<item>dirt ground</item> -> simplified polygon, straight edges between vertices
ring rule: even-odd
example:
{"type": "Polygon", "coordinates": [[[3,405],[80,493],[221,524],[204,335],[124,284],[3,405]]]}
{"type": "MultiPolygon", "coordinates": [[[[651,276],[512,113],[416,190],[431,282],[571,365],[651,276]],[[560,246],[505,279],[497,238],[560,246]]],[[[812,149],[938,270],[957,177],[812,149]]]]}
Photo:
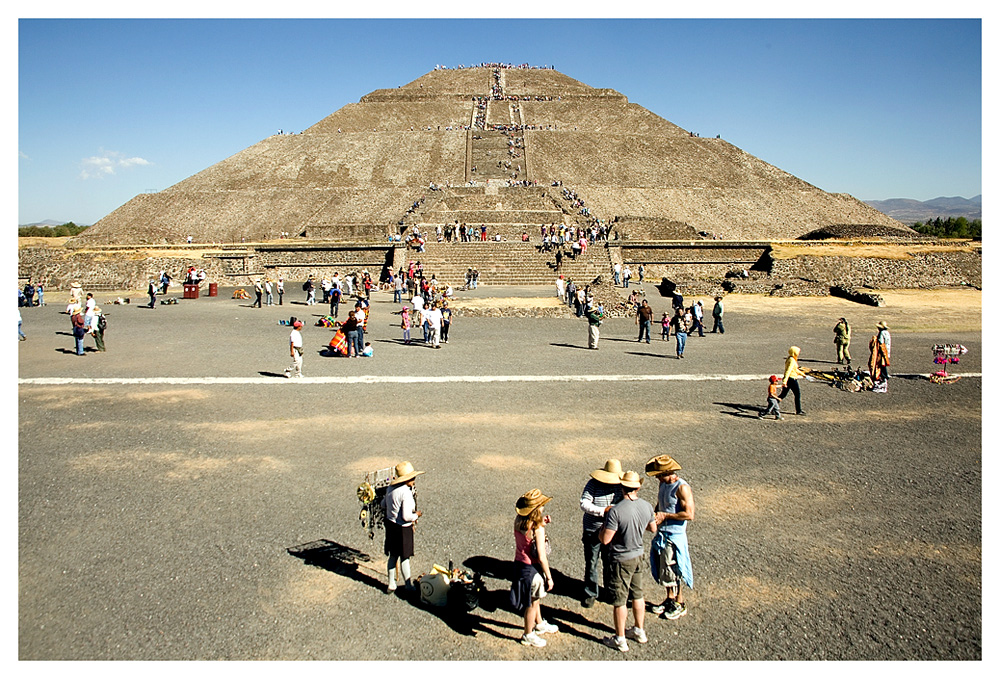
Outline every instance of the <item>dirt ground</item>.
{"type": "MultiPolygon", "coordinates": [[[[111,307],[107,354],[75,356],[57,292],[47,308],[22,310],[28,340],[18,344],[18,658],[132,660],[196,659],[447,660],[982,660],[982,383],[981,293],[965,289],[928,292],[884,291],[887,307],[877,310],[833,298],[727,297],[726,334],[690,338],[684,361],[673,357],[673,342],[637,343],[631,319],[613,319],[602,326],[600,351],[586,350],[586,323],[575,318],[460,318],[443,350],[402,342],[390,294],[376,293],[369,327],[376,358],[350,361],[321,355],[331,331],[311,325],[329,309],[286,297],[284,306],[259,309],[221,295],[152,309],[111,307]],[[674,622],[647,616],[648,641],[623,656],[599,644],[612,627],[610,607],[581,608],[580,492],[591,472],[612,456],[633,470],[664,451],[678,459],[696,497],[697,515],[689,530],[695,576],[688,615],[674,622]],[[427,472],[417,484],[421,518],[414,572],[453,560],[485,575],[488,592],[472,615],[455,617],[406,596],[387,596],[380,533],[371,541],[359,526],[355,490],[366,472],[404,460],[427,472]],[[849,394],[820,383],[803,383],[804,417],[785,401],[783,422],[757,420],[767,374],[779,371],[789,344],[799,344],[814,367],[833,364],[832,327],[841,314],[850,317],[860,349],[878,319],[892,327],[894,376],[888,394],[849,394]],[[518,645],[520,618],[505,603],[514,499],[533,486],[554,497],[550,507],[556,589],[544,601],[545,616],[562,628],[544,650],[518,645]],[[935,370],[928,347],[939,341],[960,341],[971,350],[952,371],[967,375],[951,386],[933,385],[919,375],[935,370]],[[305,380],[285,380],[289,315],[307,319],[305,380]]],[[[517,304],[551,303],[544,290],[478,291],[517,304]]],[[[640,495],[652,501],[656,484],[645,483],[640,495]]]]}

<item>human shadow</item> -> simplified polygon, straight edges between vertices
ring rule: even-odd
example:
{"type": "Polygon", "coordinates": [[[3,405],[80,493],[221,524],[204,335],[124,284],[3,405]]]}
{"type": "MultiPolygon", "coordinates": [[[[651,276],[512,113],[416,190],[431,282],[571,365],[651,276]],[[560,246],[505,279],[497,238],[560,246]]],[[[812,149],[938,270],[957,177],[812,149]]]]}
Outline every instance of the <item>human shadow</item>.
{"type": "MultiPolygon", "coordinates": [[[[65,348],[59,347],[54,349],[57,352],[70,355],[77,355],[75,348],[65,348]]],[[[96,351],[96,349],[89,347],[84,346],[84,353],[96,351]]]]}
{"type": "Polygon", "coordinates": [[[582,349],[586,350],[590,348],[584,345],[579,345],[564,343],[550,343],[550,346],[567,348],[582,349]]]}
{"type": "Polygon", "coordinates": [[[283,373],[277,373],[266,371],[259,371],[259,375],[266,377],[274,377],[283,378],[287,376],[283,373]]]}
{"type": "MultiPolygon", "coordinates": [[[[480,607],[487,611],[502,610],[520,616],[521,612],[515,610],[510,602],[509,591],[514,572],[513,562],[482,555],[470,557],[464,561],[463,565],[484,577],[504,581],[499,589],[489,591],[487,596],[480,596],[480,607]]],[[[560,632],[585,640],[599,642],[601,638],[579,628],[590,628],[603,633],[613,632],[613,628],[607,625],[594,622],[576,612],[553,606],[547,596],[543,601],[542,605],[545,610],[544,619],[551,621],[558,621],[562,623],[560,632]]],[[[563,597],[580,600],[585,596],[583,581],[569,576],[556,569],[551,569],[554,583],[551,594],[552,598],[563,597]]]]}
{"type": "Polygon", "coordinates": [[[715,402],[714,405],[722,406],[735,412],[727,412],[723,411],[724,414],[736,417],[748,418],[752,418],[756,419],[763,411],[762,407],[758,405],[748,404],[743,404],[720,402],[715,402]]]}
{"type": "Polygon", "coordinates": [[[672,358],[677,358],[674,356],[669,356],[665,354],[660,354],[648,352],[639,352],[629,351],[624,354],[645,357],[659,358],[663,359],[672,358]]]}
{"type": "MultiPolygon", "coordinates": [[[[364,552],[330,540],[322,539],[286,549],[289,554],[301,559],[307,564],[344,576],[380,591],[385,591],[385,586],[379,579],[360,570],[359,563],[372,563],[372,558],[364,552]]],[[[520,625],[494,620],[453,605],[439,607],[423,603],[417,591],[400,587],[394,592],[397,598],[438,618],[454,631],[465,636],[475,636],[479,631],[504,639],[519,638],[520,625]],[[503,632],[513,629],[516,637],[503,632]]]]}

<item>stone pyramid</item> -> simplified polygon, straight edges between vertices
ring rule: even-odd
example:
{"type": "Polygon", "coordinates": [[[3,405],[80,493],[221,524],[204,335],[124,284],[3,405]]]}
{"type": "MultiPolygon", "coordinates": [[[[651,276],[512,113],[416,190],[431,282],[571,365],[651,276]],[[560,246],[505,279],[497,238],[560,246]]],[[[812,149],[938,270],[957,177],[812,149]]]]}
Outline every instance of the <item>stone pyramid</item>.
{"type": "Polygon", "coordinates": [[[466,220],[526,225],[556,222],[566,211],[537,188],[560,182],[584,200],[591,217],[617,221],[630,239],[697,238],[700,231],[723,239],[777,240],[794,238],[816,229],[836,225],[873,225],[905,230],[905,226],[848,195],[827,193],[743,151],[722,139],[697,137],[611,90],[590,87],[550,68],[480,67],[435,70],[402,87],[374,91],[297,134],[276,134],[158,193],[140,194],[92,226],[74,241],[79,245],[180,243],[189,235],[199,242],[249,242],[276,239],[281,233],[331,241],[383,241],[403,223],[466,220]],[[418,204],[426,213],[416,220],[413,213],[418,204]]]}

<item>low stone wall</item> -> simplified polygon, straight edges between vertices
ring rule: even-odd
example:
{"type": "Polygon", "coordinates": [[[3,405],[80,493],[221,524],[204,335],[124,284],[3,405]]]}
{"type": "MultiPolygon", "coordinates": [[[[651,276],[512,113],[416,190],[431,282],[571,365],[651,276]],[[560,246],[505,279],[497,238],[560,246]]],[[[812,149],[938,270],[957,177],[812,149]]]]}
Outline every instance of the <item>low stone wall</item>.
{"type": "Polygon", "coordinates": [[[910,259],[889,259],[861,257],[803,256],[785,260],[773,260],[770,269],[772,277],[822,282],[826,285],[840,285],[846,288],[896,289],[903,288],[927,288],[945,286],[969,286],[982,289],[982,261],[981,252],[958,252],[916,253],[910,259]]]}
{"type": "MultiPolygon", "coordinates": [[[[225,264],[219,260],[204,259],[200,257],[168,256],[157,256],[138,250],[106,252],[96,251],[76,251],[53,248],[21,248],[19,252],[19,277],[30,276],[34,280],[43,282],[50,290],[68,290],[72,281],[77,280],[84,284],[85,289],[89,287],[124,290],[145,290],[150,278],[159,276],[160,271],[167,271],[174,283],[181,284],[188,266],[206,269],[207,281],[227,285],[236,282],[224,269],[225,264]]],[[[247,278],[242,278],[238,284],[244,284],[247,278]]]]}

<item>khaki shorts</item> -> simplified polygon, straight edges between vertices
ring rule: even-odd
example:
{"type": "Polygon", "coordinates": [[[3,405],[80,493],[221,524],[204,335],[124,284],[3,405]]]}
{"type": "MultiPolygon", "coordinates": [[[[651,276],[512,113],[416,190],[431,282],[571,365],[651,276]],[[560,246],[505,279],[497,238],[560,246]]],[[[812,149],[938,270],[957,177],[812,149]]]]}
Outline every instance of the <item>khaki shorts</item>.
{"type": "Polygon", "coordinates": [[[532,600],[544,598],[547,594],[544,578],[541,574],[537,573],[532,578],[530,590],[530,597],[532,600]]]}
{"type": "Polygon", "coordinates": [[[612,596],[612,606],[621,607],[626,605],[629,599],[634,601],[643,599],[641,576],[645,561],[644,557],[640,556],[634,559],[622,562],[615,561],[610,565],[609,586],[612,596]]]}

